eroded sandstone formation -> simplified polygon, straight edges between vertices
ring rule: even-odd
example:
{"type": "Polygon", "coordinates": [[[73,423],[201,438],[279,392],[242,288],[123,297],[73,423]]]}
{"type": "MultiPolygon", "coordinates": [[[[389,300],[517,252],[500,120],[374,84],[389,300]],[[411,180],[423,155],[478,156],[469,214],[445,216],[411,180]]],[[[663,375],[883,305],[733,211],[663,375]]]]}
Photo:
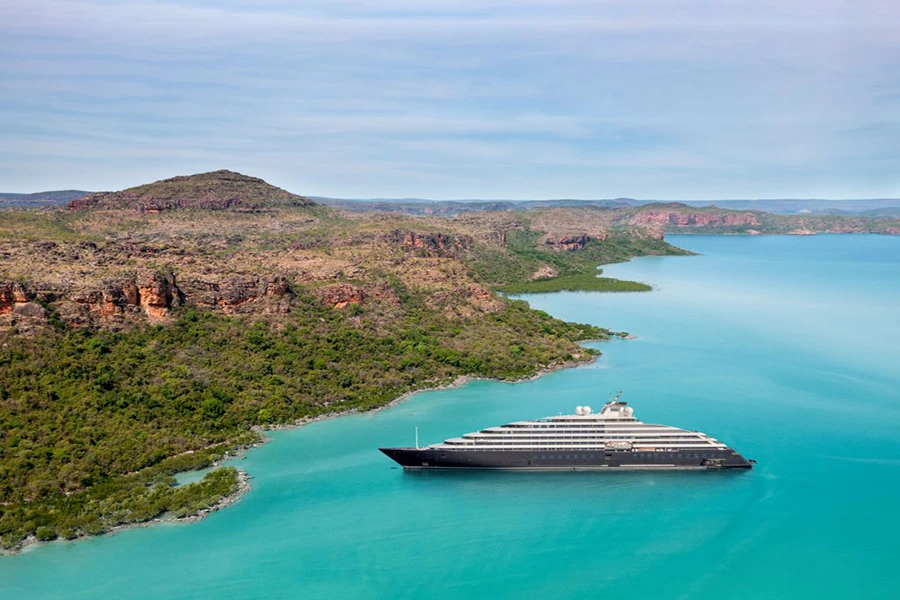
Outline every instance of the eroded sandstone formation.
{"type": "Polygon", "coordinates": [[[468,249],[471,245],[471,240],[466,236],[455,236],[443,233],[419,233],[411,231],[406,232],[395,230],[383,236],[384,241],[402,246],[406,250],[422,256],[437,257],[448,257],[457,258],[463,250],[468,249]]]}
{"type": "Polygon", "coordinates": [[[576,235],[545,237],[544,242],[547,245],[557,250],[568,251],[575,251],[583,249],[593,238],[585,234],[576,235]]]}
{"type": "Polygon", "coordinates": [[[549,279],[558,276],[559,274],[558,270],[553,267],[549,265],[544,264],[539,268],[531,275],[529,279],[533,281],[538,280],[545,279],[549,279]]]}
{"type": "Polygon", "coordinates": [[[16,326],[21,332],[47,322],[47,311],[42,304],[52,307],[63,321],[74,326],[85,326],[97,320],[104,321],[123,317],[129,315],[145,315],[151,320],[162,320],[167,317],[170,309],[183,301],[173,274],[161,272],[148,272],[138,275],[134,280],[118,282],[106,282],[100,289],[84,289],[60,284],[9,282],[0,283],[0,327],[16,326]]]}
{"type": "MultiPolygon", "coordinates": [[[[173,308],[187,302],[200,306],[218,309],[227,314],[259,312],[267,313],[288,312],[288,300],[294,293],[285,275],[265,277],[230,277],[211,281],[189,280],[183,282],[177,281],[174,272],[146,271],[124,281],[108,281],[96,289],[87,289],[70,286],[13,282],[0,282],[0,327],[8,328],[14,326],[22,330],[24,326],[47,324],[47,312],[41,303],[51,305],[62,321],[72,326],[107,325],[133,317],[157,322],[166,320],[173,308]]],[[[368,294],[373,297],[388,298],[388,292],[373,285],[368,294]]]]}
{"type": "Polygon", "coordinates": [[[400,304],[400,300],[393,288],[383,283],[376,283],[359,286],[347,283],[339,283],[322,287],[314,290],[313,294],[325,304],[337,309],[343,308],[351,304],[361,304],[368,299],[374,299],[390,305],[396,306],[400,304]]]}
{"type": "Polygon", "coordinates": [[[728,212],[730,213],[674,210],[648,210],[635,213],[628,222],[633,225],[658,225],[667,228],[696,228],[712,226],[720,227],[741,226],[760,226],[759,216],[751,212],[728,212]]]}
{"type": "Polygon", "coordinates": [[[262,312],[288,312],[287,304],[279,301],[289,298],[293,293],[286,277],[281,274],[271,277],[257,277],[233,276],[218,280],[183,280],[179,287],[185,298],[200,306],[218,308],[227,314],[255,311],[258,301],[271,300],[276,302],[266,307],[262,312]]]}

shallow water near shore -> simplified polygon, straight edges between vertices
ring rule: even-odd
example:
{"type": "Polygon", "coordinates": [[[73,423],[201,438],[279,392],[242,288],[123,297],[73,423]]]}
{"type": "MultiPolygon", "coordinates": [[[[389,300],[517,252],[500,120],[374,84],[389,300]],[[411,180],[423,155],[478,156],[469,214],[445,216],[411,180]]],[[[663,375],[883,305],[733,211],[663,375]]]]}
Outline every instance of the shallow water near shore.
{"type": "Polygon", "coordinates": [[[637,294],[564,293],[528,296],[529,303],[558,317],[633,332],[639,339],[594,344],[605,353],[597,362],[514,385],[480,380],[459,388],[423,393],[387,410],[314,423],[297,430],[272,432],[273,441],[230,463],[252,474],[252,489],[240,502],[197,523],[154,525],[94,539],[37,546],[20,555],[0,557],[0,598],[591,598],[608,594],[636,598],[895,598],[900,585],[900,349],[900,236],[754,237],[671,236],[670,242],[703,254],[695,257],[650,257],[606,268],[604,275],[649,282],[656,290],[637,294]],[[570,412],[579,403],[598,407],[619,389],[641,420],[703,430],[759,462],[746,473],[405,473],[376,450],[381,445],[412,445],[416,425],[423,444],[509,421],[570,412]]]}

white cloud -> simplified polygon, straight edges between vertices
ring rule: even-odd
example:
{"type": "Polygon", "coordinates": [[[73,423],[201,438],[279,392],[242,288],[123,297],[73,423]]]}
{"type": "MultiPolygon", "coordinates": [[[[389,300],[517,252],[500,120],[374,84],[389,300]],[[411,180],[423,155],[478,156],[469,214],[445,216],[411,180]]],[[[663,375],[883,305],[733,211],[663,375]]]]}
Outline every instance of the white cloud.
{"type": "Polygon", "coordinates": [[[35,166],[0,170],[0,191],[54,187],[30,182],[49,173],[60,188],[75,186],[67,177],[97,176],[101,182],[80,187],[114,187],[146,166],[147,177],[177,166],[179,172],[227,166],[294,178],[299,192],[326,195],[427,195],[572,196],[621,195],[675,197],[687,190],[743,197],[768,185],[772,195],[804,194],[825,181],[846,196],[900,188],[884,162],[898,151],[883,132],[898,124],[900,47],[894,31],[900,12],[895,3],[794,0],[638,0],[631,2],[580,0],[385,0],[376,4],[362,0],[141,2],[34,0],[1,3],[0,106],[0,163],[35,166]],[[85,168],[85,160],[104,161],[105,169],[85,168]],[[439,185],[440,194],[416,186],[439,185]]]}

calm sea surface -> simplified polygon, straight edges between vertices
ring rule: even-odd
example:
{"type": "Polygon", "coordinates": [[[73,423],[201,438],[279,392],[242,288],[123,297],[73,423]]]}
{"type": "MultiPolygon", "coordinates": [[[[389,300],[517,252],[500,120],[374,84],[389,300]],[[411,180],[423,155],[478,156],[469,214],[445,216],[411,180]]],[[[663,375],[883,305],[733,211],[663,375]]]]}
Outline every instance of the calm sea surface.
{"type": "Polygon", "coordinates": [[[621,598],[897,598],[900,588],[900,237],[858,236],[776,237],[674,237],[670,240],[703,256],[646,258],[608,268],[607,275],[644,281],[656,286],[653,293],[615,295],[567,293],[528,297],[532,305],[564,318],[630,331],[639,339],[598,344],[604,355],[596,363],[516,385],[481,381],[453,390],[423,393],[390,410],[318,423],[295,431],[272,434],[273,441],[234,463],[253,474],[253,490],[234,506],[196,524],[152,526],[92,540],[40,546],[19,556],[0,557],[0,598],[595,598],[605,594],[621,598]],[[759,464],[748,473],[405,473],[376,450],[381,445],[412,445],[415,425],[426,443],[509,421],[553,415],[587,403],[597,408],[619,389],[643,421],[699,429],[730,444],[759,464]]]}

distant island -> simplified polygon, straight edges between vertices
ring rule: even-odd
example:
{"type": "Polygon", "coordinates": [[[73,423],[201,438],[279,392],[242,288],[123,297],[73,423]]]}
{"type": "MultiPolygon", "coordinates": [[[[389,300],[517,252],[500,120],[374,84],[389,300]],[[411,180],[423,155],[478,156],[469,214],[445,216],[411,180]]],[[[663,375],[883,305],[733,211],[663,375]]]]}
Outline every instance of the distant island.
{"type": "Polygon", "coordinates": [[[900,233],[898,218],[792,215],[682,205],[485,207],[436,215],[371,205],[364,211],[335,208],[229,170],[166,179],[120,191],[75,195],[63,206],[3,210],[0,227],[0,546],[12,551],[29,542],[91,535],[168,516],[197,516],[234,498],[247,484],[234,468],[215,468],[200,482],[178,486],[174,474],[217,464],[230,453],[260,442],[259,431],[348,411],[375,409],[410,391],[447,384],[465,376],[516,380],[592,359],[598,353],[577,343],[626,334],[556,319],[506,295],[563,290],[642,291],[647,285],[601,277],[597,266],[641,256],[691,254],[664,241],[666,231],[709,233],[799,233],[829,231],[900,233]]]}

